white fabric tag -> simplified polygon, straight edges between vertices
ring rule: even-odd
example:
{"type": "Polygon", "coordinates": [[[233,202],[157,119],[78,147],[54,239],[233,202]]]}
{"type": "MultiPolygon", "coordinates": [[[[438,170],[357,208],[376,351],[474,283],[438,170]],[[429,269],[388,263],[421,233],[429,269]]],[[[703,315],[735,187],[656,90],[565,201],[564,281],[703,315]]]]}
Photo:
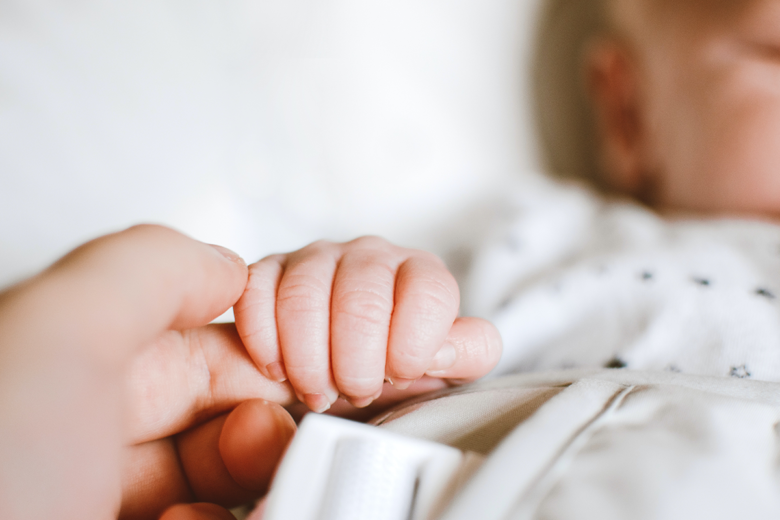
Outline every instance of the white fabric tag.
{"type": "Polygon", "coordinates": [[[442,444],[407,437],[366,425],[328,416],[309,414],[302,423],[276,475],[269,496],[264,520],[432,520],[438,516],[459,485],[465,481],[464,472],[470,472],[482,461],[474,456],[442,444]]]}

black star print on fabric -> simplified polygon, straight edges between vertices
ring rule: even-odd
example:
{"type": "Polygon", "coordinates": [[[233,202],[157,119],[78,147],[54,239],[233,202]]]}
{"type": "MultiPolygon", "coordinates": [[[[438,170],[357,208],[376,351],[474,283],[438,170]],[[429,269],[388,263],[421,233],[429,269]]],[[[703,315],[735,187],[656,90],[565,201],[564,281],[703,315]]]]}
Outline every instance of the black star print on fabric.
{"type": "Polygon", "coordinates": [[[756,295],[764,297],[771,300],[773,300],[777,297],[772,292],[767,289],[763,288],[757,288],[755,292],[756,295]]]}
{"type": "Polygon", "coordinates": [[[692,281],[697,284],[704,287],[708,287],[711,286],[711,281],[708,279],[700,277],[694,277],[693,276],[692,281]]]}
{"type": "Polygon", "coordinates": [[[511,297],[508,297],[499,303],[498,310],[503,310],[507,308],[512,304],[514,300],[514,296],[509,296],[511,297]]]}
{"type": "Polygon", "coordinates": [[[737,367],[732,367],[730,372],[730,376],[738,378],[747,378],[751,377],[751,373],[747,369],[746,365],[742,365],[737,367]]]}
{"type": "Polygon", "coordinates": [[[623,360],[616,356],[607,362],[604,366],[605,368],[614,369],[621,369],[626,367],[627,363],[623,360]]]}
{"type": "Polygon", "coordinates": [[[649,271],[646,271],[641,274],[641,279],[644,281],[651,281],[655,278],[653,273],[649,271]]]}

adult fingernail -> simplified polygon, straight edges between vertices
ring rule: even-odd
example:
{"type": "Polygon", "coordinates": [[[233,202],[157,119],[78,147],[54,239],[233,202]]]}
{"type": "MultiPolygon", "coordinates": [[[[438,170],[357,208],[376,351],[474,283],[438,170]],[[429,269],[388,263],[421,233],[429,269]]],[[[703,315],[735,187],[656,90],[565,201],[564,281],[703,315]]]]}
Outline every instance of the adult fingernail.
{"type": "Polygon", "coordinates": [[[276,362],[268,364],[265,368],[271,380],[281,383],[287,380],[287,375],[284,367],[281,362],[276,362]]]}
{"type": "Polygon", "coordinates": [[[410,387],[416,380],[411,379],[395,378],[391,378],[389,377],[387,378],[391,385],[400,390],[404,390],[410,387]]]}
{"type": "Polygon", "coordinates": [[[322,413],[326,411],[331,408],[331,403],[329,399],[323,394],[305,394],[303,400],[307,407],[314,412],[318,413],[322,413]]]}
{"type": "Polygon", "coordinates": [[[244,261],[242,257],[233,251],[222,246],[210,244],[210,246],[219,252],[223,256],[229,260],[236,263],[246,266],[246,262],[244,261]]]}
{"type": "Polygon", "coordinates": [[[446,370],[454,366],[457,360],[457,352],[453,344],[446,342],[437,353],[433,359],[426,373],[427,375],[431,375],[434,373],[446,370]]]}

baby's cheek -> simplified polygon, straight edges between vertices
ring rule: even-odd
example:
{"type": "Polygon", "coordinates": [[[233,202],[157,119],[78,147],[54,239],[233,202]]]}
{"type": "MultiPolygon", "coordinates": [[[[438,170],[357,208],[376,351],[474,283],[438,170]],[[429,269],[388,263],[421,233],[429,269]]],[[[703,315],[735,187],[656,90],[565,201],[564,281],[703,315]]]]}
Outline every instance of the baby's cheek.
{"type": "Polygon", "coordinates": [[[707,155],[707,166],[711,173],[709,181],[719,190],[712,199],[716,210],[756,214],[780,214],[780,76],[778,72],[777,82],[772,88],[773,92],[764,85],[750,84],[741,85],[742,89],[734,93],[733,110],[723,111],[732,117],[721,119],[719,139],[713,143],[707,155]]]}
{"type": "Polygon", "coordinates": [[[665,123],[671,126],[667,131],[670,135],[677,134],[676,154],[669,154],[665,172],[663,201],[666,205],[684,209],[725,213],[771,215],[780,213],[780,88],[780,64],[760,62],[753,59],[740,58],[721,70],[699,69],[698,88],[691,88],[687,95],[688,101],[681,99],[677,110],[670,114],[665,123]],[[683,134],[678,133],[681,127],[687,129],[683,134]]]}

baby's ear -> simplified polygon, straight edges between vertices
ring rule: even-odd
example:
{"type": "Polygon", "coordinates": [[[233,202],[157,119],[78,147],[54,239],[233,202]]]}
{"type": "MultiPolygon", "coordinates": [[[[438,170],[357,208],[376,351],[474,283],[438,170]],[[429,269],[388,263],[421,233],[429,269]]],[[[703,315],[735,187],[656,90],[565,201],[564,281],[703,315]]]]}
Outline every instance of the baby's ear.
{"type": "Polygon", "coordinates": [[[586,80],[599,134],[601,162],[609,186],[623,193],[640,196],[646,182],[644,160],[647,136],[643,124],[643,105],[636,63],[627,46],[615,38],[602,37],[592,41],[586,50],[585,61],[586,80]]]}

